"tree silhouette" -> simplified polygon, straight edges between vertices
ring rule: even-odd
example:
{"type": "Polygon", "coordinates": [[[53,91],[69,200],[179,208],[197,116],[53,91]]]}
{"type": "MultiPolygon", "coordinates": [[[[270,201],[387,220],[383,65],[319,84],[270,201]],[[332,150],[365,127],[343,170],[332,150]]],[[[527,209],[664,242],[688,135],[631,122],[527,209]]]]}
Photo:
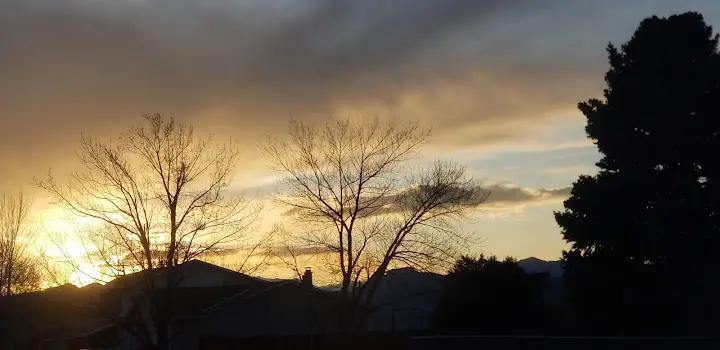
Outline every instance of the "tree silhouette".
{"type": "Polygon", "coordinates": [[[32,291],[40,289],[42,277],[38,262],[38,258],[30,248],[34,242],[36,231],[33,225],[31,214],[32,201],[21,192],[17,194],[3,193],[0,197],[0,296],[4,296],[32,291]]]}
{"type": "Polygon", "coordinates": [[[525,273],[512,257],[501,261],[494,256],[486,257],[482,255],[476,259],[465,256],[459,259],[447,275],[443,291],[437,303],[433,316],[433,328],[442,332],[463,332],[495,334],[515,334],[535,331],[542,325],[544,312],[541,297],[544,274],[530,275],[525,273]]]}
{"type": "Polygon", "coordinates": [[[715,157],[720,149],[720,63],[717,48],[718,38],[699,13],[686,13],[665,18],[651,17],[643,20],[630,40],[619,48],[608,46],[610,68],[605,77],[604,100],[592,99],[578,105],[587,119],[586,131],[603,155],[597,176],[581,176],[574,185],[572,195],[565,203],[565,211],[554,213],[565,240],[573,245],[564,254],[567,282],[580,317],[596,331],[633,332],[691,332],[717,318],[717,302],[712,301],[714,273],[717,269],[719,216],[718,211],[720,164],[715,157]]]}
{"type": "Polygon", "coordinates": [[[285,207],[299,226],[294,238],[303,244],[322,248],[328,258],[325,266],[341,283],[340,293],[346,302],[342,312],[342,327],[353,330],[362,327],[367,315],[367,308],[386,271],[393,267],[410,266],[425,269],[451,264],[458,256],[457,252],[472,242],[473,237],[454,230],[458,219],[464,219],[486,199],[488,192],[466,174],[464,167],[450,162],[437,161],[428,168],[412,172],[406,164],[417,156],[418,152],[429,136],[429,131],[421,129],[418,123],[381,122],[377,118],[363,121],[337,120],[320,128],[312,127],[301,122],[292,122],[288,140],[269,139],[259,146],[271,160],[273,168],[284,175],[283,188],[274,198],[285,207]]]}
{"type": "Polygon", "coordinates": [[[127,329],[145,346],[165,349],[174,335],[169,326],[174,316],[171,295],[179,281],[174,267],[188,261],[242,242],[247,242],[261,208],[246,200],[240,194],[232,195],[230,188],[232,177],[239,155],[238,143],[213,144],[211,138],[196,135],[192,126],[154,114],[143,116],[145,124],[141,126],[132,126],[114,142],[83,136],[76,154],[83,170],[74,173],[68,184],[61,184],[52,176],[34,182],[51,195],[55,204],[80,218],[90,219],[91,223],[81,229],[79,237],[86,249],[86,257],[91,263],[108,265],[107,273],[116,276],[139,270],[166,268],[164,280],[155,280],[154,274],[146,273],[146,287],[136,304],[142,302],[143,298],[151,299],[151,325],[139,321],[127,329]],[[157,291],[162,291],[162,298],[152,300],[157,291]]]}

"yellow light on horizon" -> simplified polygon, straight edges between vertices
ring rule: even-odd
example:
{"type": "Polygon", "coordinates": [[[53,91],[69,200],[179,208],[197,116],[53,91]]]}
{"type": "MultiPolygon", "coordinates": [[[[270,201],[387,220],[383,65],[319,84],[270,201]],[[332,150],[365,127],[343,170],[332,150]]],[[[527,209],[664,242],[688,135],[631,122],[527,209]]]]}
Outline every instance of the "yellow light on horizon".
{"type": "Polygon", "coordinates": [[[112,278],[102,273],[98,267],[87,263],[81,263],[74,272],[72,272],[69,278],[69,282],[79,287],[82,287],[94,283],[98,283],[103,284],[109,281],[112,278]]]}

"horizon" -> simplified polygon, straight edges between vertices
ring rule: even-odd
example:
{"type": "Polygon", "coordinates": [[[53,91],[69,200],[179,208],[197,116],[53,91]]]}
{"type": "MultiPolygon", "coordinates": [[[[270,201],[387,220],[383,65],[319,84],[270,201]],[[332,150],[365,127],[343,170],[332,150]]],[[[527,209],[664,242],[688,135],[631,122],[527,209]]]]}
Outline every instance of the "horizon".
{"type": "MultiPolygon", "coordinates": [[[[70,281],[64,284],[52,285],[45,285],[42,289],[61,287],[65,286],[69,284],[80,288],[95,284],[103,285],[113,280],[124,276],[117,276],[107,280],[88,278],[81,278],[80,280],[70,281]]],[[[422,271],[410,266],[389,269],[386,273],[390,273],[392,271],[410,269],[418,273],[426,273],[443,276],[448,275],[447,271],[436,272],[428,271],[422,271]]],[[[273,281],[291,281],[298,280],[296,276],[283,278],[281,277],[269,277],[249,275],[249,276],[272,282],[273,281]]],[[[527,258],[517,259],[518,264],[532,259],[544,263],[553,263],[560,262],[560,260],[553,260],[549,261],[533,257],[525,257],[527,258]]],[[[340,285],[336,283],[329,283],[326,281],[321,281],[321,284],[313,283],[314,286],[318,288],[337,287],[340,285]]],[[[219,265],[199,259],[194,259],[183,263],[187,263],[196,260],[202,261],[212,265],[224,268],[223,266],[219,265]]],[[[242,271],[229,270],[237,273],[244,274],[242,271]]],[[[536,271],[526,271],[526,273],[536,273],[536,271]]],[[[133,273],[141,272],[140,270],[133,273]]],[[[309,268],[312,272],[312,267],[309,268]]]]}

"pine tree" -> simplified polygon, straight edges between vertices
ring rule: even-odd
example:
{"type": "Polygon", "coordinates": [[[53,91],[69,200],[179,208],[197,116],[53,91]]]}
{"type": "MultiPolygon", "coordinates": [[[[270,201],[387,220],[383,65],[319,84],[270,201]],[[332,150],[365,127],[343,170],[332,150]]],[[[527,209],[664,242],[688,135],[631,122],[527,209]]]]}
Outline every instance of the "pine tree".
{"type": "Polygon", "coordinates": [[[600,172],[595,176],[581,176],[574,185],[571,197],[564,204],[566,210],[554,214],[565,239],[572,247],[564,253],[567,282],[581,318],[596,331],[651,332],[689,332],[686,327],[698,327],[688,321],[717,314],[708,302],[714,289],[709,286],[712,274],[718,268],[720,215],[720,115],[720,63],[718,51],[718,37],[700,14],[691,12],[665,18],[651,17],[643,20],[631,39],[618,49],[611,44],[608,49],[610,68],[605,77],[604,100],[594,99],[578,104],[587,119],[586,131],[604,157],[597,164],[600,172]]]}

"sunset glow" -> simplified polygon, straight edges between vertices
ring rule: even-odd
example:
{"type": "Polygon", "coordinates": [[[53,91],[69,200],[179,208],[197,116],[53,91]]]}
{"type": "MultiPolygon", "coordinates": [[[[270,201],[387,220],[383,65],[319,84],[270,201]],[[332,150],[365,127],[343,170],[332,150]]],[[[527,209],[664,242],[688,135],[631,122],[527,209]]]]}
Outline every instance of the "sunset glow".
{"type": "MultiPolygon", "coordinates": [[[[450,159],[467,167],[467,172],[483,182],[493,192],[474,221],[462,224],[462,230],[480,235],[483,243],[471,251],[555,260],[566,246],[551,213],[560,209],[578,175],[594,173],[599,154],[584,133],[585,120],[576,108],[577,102],[599,94],[604,86],[600,77],[606,69],[605,45],[628,37],[641,18],[649,13],[664,15],[683,10],[688,6],[676,1],[633,2],[614,7],[588,2],[571,6],[522,2],[487,8],[481,0],[460,12],[456,6],[436,17],[435,6],[413,6],[411,1],[387,8],[375,21],[362,22],[360,18],[373,18],[374,5],[357,2],[338,12],[322,11],[323,1],[288,3],[281,10],[264,2],[223,4],[216,2],[185,4],[189,8],[177,12],[174,5],[163,8],[153,2],[119,1],[104,5],[72,0],[49,6],[18,2],[8,11],[0,11],[0,32],[15,34],[0,41],[0,72],[4,79],[0,91],[0,116],[3,120],[0,161],[3,168],[2,190],[11,191],[22,189],[35,200],[34,217],[43,229],[35,244],[53,259],[76,261],[80,268],[69,279],[81,286],[105,276],[87,257],[98,248],[78,238],[78,232],[101,223],[97,220],[75,215],[50,203],[49,194],[28,183],[51,172],[61,184],[72,180],[71,174],[80,168],[75,152],[82,134],[116,142],[121,132],[141,121],[140,114],[158,112],[193,126],[198,136],[211,135],[218,141],[239,140],[240,156],[227,194],[242,194],[265,206],[251,236],[257,238],[277,224],[300,230],[270,198],[282,175],[272,169],[257,147],[258,140],[285,135],[290,117],[317,125],[338,117],[378,116],[382,120],[417,120],[434,131],[420,157],[407,163],[407,170],[421,167],[436,159],[450,159]],[[209,26],[188,14],[196,12],[207,15],[209,26]]],[[[692,6],[703,12],[710,24],[720,20],[720,9],[709,1],[694,1],[692,6]]],[[[266,273],[289,274],[276,267],[266,273]]]]}

